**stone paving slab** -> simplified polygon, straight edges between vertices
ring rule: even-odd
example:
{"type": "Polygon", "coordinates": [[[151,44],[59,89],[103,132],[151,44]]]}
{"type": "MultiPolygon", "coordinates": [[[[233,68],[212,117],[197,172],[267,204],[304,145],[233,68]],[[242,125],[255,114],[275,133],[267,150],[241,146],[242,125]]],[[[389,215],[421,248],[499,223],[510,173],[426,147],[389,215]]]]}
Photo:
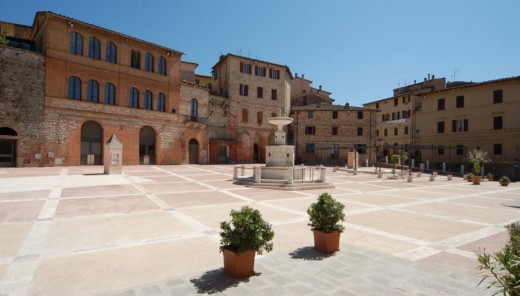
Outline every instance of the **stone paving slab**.
{"type": "Polygon", "coordinates": [[[480,247],[496,250],[503,246],[506,238],[504,224],[520,218],[520,208],[502,207],[501,203],[520,200],[520,184],[514,183],[507,187],[498,186],[496,182],[485,182],[477,187],[459,178],[449,181],[440,176],[432,183],[426,174],[410,183],[403,179],[394,180],[380,179],[374,174],[357,174],[328,170],[328,180],[336,184],[335,190],[289,191],[250,188],[232,184],[233,165],[197,165],[153,166],[124,166],[122,175],[103,175],[103,166],[0,169],[0,295],[183,295],[210,293],[231,295],[489,295],[489,291],[474,287],[481,278],[475,269],[478,265],[474,251],[480,247]],[[275,230],[274,251],[257,258],[257,275],[246,281],[234,281],[221,274],[222,256],[218,251],[220,222],[229,219],[229,211],[245,205],[259,209],[275,230]],[[346,229],[341,239],[342,251],[326,258],[310,249],[313,240],[308,225],[306,209],[324,191],[346,204],[346,229]]]}

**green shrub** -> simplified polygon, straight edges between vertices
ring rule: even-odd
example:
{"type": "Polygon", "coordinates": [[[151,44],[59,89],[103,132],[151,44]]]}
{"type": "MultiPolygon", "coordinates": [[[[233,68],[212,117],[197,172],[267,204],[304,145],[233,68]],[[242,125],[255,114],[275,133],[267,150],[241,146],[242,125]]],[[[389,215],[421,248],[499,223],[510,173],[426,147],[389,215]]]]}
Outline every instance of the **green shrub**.
{"type": "Polygon", "coordinates": [[[273,245],[272,241],[274,237],[274,232],[271,225],[262,219],[260,212],[245,205],[240,211],[232,210],[230,214],[231,218],[229,222],[224,221],[220,223],[221,249],[225,248],[236,253],[242,253],[248,251],[255,251],[259,254],[263,254],[263,251],[269,252],[273,250],[273,245]]]}
{"type": "Polygon", "coordinates": [[[332,198],[330,194],[326,193],[322,193],[319,197],[316,203],[312,203],[307,210],[311,223],[307,224],[317,230],[327,233],[336,232],[343,232],[344,228],[342,223],[345,219],[345,215],[343,211],[345,206],[341,203],[332,198]]]}

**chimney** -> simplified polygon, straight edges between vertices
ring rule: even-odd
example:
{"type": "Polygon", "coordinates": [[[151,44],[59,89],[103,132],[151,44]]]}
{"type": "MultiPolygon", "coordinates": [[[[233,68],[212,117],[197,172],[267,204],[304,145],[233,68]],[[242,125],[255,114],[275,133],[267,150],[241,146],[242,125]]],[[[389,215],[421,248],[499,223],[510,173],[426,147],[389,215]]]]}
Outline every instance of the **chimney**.
{"type": "Polygon", "coordinates": [[[432,80],[436,79],[435,78],[435,77],[432,73],[432,80]]]}
{"type": "Polygon", "coordinates": [[[305,75],[304,77],[304,74],[301,74],[301,78],[304,79],[305,75]]]}
{"type": "Polygon", "coordinates": [[[295,73],[295,77],[298,78],[298,73],[295,73]]]}
{"type": "Polygon", "coordinates": [[[430,80],[430,73],[428,73],[428,80],[430,80]]]}
{"type": "Polygon", "coordinates": [[[322,85],[319,85],[319,89],[321,92],[322,89],[322,85]]]}

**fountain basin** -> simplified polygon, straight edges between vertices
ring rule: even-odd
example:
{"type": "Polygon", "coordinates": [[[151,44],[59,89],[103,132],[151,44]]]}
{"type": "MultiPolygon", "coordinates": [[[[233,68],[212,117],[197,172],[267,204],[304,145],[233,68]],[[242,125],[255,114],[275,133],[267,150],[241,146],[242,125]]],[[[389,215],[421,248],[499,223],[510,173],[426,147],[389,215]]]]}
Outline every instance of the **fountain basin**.
{"type": "Polygon", "coordinates": [[[287,117],[272,117],[268,119],[268,122],[271,124],[279,126],[287,125],[293,122],[293,118],[287,117]]]}

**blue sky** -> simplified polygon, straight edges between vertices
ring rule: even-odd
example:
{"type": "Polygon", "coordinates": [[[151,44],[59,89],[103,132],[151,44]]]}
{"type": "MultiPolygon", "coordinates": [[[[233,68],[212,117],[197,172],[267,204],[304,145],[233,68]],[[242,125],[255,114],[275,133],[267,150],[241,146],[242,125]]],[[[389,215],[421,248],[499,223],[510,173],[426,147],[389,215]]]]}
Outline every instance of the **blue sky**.
{"type": "Polygon", "coordinates": [[[520,75],[520,0],[438,0],[434,1],[406,0],[322,0],[318,1],[302,0],[210,0],[188,1],[162,0],[147,1],[121,0],[88,1],[50,0],[12,0],[0,10],[0,20],[10,22],[31,25],[36,11],[48,10],[184,52],[183,60],[198,63],[197,73],[209,75],[220,54],[233,53],[289,66],[293,73],[304,74],[316,88],[320,85],[332,94],[338,104],[348,103],[358,106],[364,103],[390,97],[394,88],[423,80],[429,73],[439,77],[467,81],[482,81],[520,75]]]}

